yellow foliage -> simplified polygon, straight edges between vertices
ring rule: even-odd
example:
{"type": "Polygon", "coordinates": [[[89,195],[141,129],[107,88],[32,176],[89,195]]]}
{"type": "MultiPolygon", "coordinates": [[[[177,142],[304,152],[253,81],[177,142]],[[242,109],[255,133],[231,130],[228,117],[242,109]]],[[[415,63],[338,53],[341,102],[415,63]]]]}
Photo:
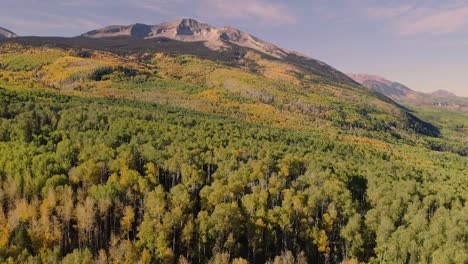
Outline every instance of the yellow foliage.
{"type": "Polygon", "coordinates": [[[242,258],[236,258],[232,260],[232,264],[247,264],[250,263],[246,260],[242,258]]]}
{"type": "Polygon", "coordinates": [[[8,243],[10,231],[10,227],[6,217],[3,211],[3,209],[4,208],[0,207],[0,248],[1,248],[5,247],[8,243]]]}
{"type": "Polygon", "coordinates": [[[386,143],[380,140],[369,138],[359,137],[348,135],[344,136],[346,139],[346,141],[353,142],[360,144],[372,145],[378,149],[385,150],[390,150],[390,146],[386,143]]]}
{"type": "Polygon", "coordinates": [[[220,101],[219,92],[220,91],[212,89],[208,89],[203,91],[199,94],[196,96],[199,97],[204,98],[215,102],[219,102],[220,101]]]}
{"type": "Polygon", "coordinates": [[[318,247],[318,251],[324,254],[324,255],[328,255],[330,252],[329,241],[325,231],[324,230],[320,230],[319,232],[319,236],[317,244],[318,247]]]}
{"type": "Polygon", "coordinates": [[[124,210],[124,215],[121,220],[120,222],[124,233],[129,233],[127,232],[131,231],[133,223],[135,219],[135,213],[132,207],[130,206],[126,206],[124,210]]]}
{"type": "Polygon", "coordinates": [[[252,52],[248,52],[244,58],[255,61],[261,68],[261,73],[266,77],[270,79],[283,81],[287,82],[291,82],[296,85],[300,85],[300,81],[293,75],[301,72],[300,70],[293,66],[289,64],[280,61],[276,61],[264,59],[257,53],[252,52]]]}
{"type": "Polygon", "coordinates": [[[30,205],[26,200],[27,199],[21,199],[17,204],[17,206],[15,210],[14,209],[14,214],[16,214],[20,221],[26,222],[27,221],[33,218],[35,208],[30,205]]]}
{"type": "Polygon", "coordinates": [[[359,263],[358,259],[354,258],[350,259],[346,259],[342,261],[342,264],[359,264],[360,262],[359,263]]]}
{"type": "Polygon", "coordinates": [[[145,248],[142,253],[141,256],[139,263],[140,264],[148,264],[152,263],[152,255],[150,251],[146,248],[145,248]]]}

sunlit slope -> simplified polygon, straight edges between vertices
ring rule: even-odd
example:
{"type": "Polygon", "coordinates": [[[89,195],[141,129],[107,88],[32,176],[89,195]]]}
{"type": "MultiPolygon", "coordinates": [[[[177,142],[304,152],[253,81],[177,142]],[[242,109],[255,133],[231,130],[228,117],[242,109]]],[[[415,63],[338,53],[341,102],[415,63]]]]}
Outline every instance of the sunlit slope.
{"type": "Polygon", "coordinates": [[[445,122],[449,114],[406,110],[384,96],[370,92],[327,65],[297,57],[279,60],[245,48],[220,53],[207,50],[199,43],[162,42],[121,39],[84,40],[80,39],[22,38],[0,43],[0,248],[0,263],[78,262],[90,262],[169,263],[276,263],[286,260],[291,263],[465,263],[468,258],[466,247],[468,151],[463,143],[466,117],[462,115],[445,122]],[[435,123],[439,129],[417,118],[435,123]]]}
{"type": "Polygon", "coordinates": [[[104,51],[75,48],[67,48],[63,43],[57,47],[37,47],[9,42],[2,45],[0,59],[1,71],[0,86],[13,89],[51,90],[62,93],[90,97],[124,98],[177,106],[205,112],[217,113],[248,121],[272,125],[276,127],[295,128],[305,130],[317,130],[329,129],[333,127],[358,133],[391,133],[395,138],[414,132],[435,136],[439,134],[437,128],[418,119],[387,98],[369,92],[329,66],[295,60],[279,60],[244,48],[236,60],[214,59],[213,51],[210,56],[203,54],[174,54],[170,52],[161,52],[128,50],[123,52],[117,48],[104,51]]]}

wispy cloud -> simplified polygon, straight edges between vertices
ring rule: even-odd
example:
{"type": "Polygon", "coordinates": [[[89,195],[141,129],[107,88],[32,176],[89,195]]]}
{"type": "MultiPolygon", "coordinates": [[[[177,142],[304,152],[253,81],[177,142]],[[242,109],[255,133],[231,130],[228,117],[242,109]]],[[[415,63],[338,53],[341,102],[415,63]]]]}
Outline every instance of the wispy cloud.
{"type": "Polygon", "coordinates": [[[70,6],[74,7],[85,6],[94,6],[103,1],[89,0],[63,0],[56,3],[62,6],[70,6]]]}
{"type": "Polygon", "coordinates": [[[442,10],[420,10],[412,16],[409,17],[399,25],[399,33],[404,35],[425,34],[447,34],[454,33],[466,30],[468,25],[468,3],[466,6],[442,10]]]}
{"type": "Polygon", "coordinates": [[[2,17],[1,19],[2,23],[7,24],[15,28],[20,28],[32,30],[51,30],[58,29],[79,30],[85,28],[99,28],[103,26],[103,25],[90,19],[82,18],[71,18],[63,16],[47,14],[43,15],[39,12],[35,12],[35,16],[30,18],[26,17],[17,18],[13,17],[2,17]],[[38,23],[37,21],[38,17],[40,17],[42,22],[38,23]]]}
{"type": "Polygon", "coordinates": [[[2,0],[3,10],[0,9],[0,21],[5,26],[9,25],[17,30],[27,32],[64,32],[67,28],[70,35],[79,34],[78,30],[89,30],[111,24],[143,22],[150,23],[157,23],[167,20],[188,17],[208,22],[225,24],[231,21],[243,20],[254,25],[269,26],[275,26],[295,23],[298,16],[290,9],[292,5],[278,2],[282,0],[39,0],[2,0]],[[6,12],[9,8],[14,9],[15,15],[11,16],[6,12]]]}
{"type": "Polygon", "coordinates": [[[131,6],[139,8],[143,10],[154,12],[159,14],[168,15],[174,15],[178,13],[182,10],[179,6],[184,4],[184,2],[189,3],[193,2],[190,0],[136,0],[132,1],[126,1],[128,6],[132,7],[131,6]]]}
{"type": "Polygon", "coordinates": [[[364,9],[365,15],[369,18],[379,20],[384,20],[395,19],[406,14],[415,8],[413,5],[407,4],[403,4],[398,6],[378,7],[365,7],[364,9]]]}
{"type": "Polygon", "coordinates": [[[387,24],[399,35],[439,35],[463,32],[467,30],[468,24],[468,3],[458,3],[458,1],[449,1],[445,2],[441,2],[435,5],[415,4],[403,4],[387,6],[364,7],[364,14],[370,19],[383,21],[387,24]]]}
{"type": "MultiPolygon", "coordinates": [[[[207,19],[212,19],[216,20],[220,18],[233,19],[244,19],[262,24],[279,25],[288,24],[292,24],[296,22],[297,17],[290,8],[286,5],[269,0],[135,0],[128,1],[128,5],[158,13],[167,16],[182,17],[182,16],[207,19]],[[193,6],[191,9],[183,8],[186,6],[193,6]]],[[[81,0],[85,2],[90,0],[81,0]]]]}
{"type": "Polygon", "coordinates": [[[206,16],[217,17],[222,17],[234,19],[247,19],[258,23],[275,25],[288,24],[293,24],[297,21],[297,17],[294,13],[288,6],[275,2],[264,0],[202,0],[202,4],[200,7],[201,13],[206,16]]]}

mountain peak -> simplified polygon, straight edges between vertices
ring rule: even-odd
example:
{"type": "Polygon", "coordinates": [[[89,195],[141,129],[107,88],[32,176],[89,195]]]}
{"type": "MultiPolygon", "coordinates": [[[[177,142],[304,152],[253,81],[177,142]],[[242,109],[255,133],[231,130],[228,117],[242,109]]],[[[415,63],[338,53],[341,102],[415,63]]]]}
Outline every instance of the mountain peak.
{"type": "Polygon", "coordinates": [[[210,25],[206,23],[198,21],[194,19],[188,18],[180,18],[182,19],[178,19],[161,23],[155,26],[163,27],[186,28],[196,29],[205,28],[215,28],[210,25]]]}
{"type": "Polygon", "coordinates": [[[189,18],[183,18],[154,25],[136,24],[125,26],[119,25],[106,27],[83,34],[82,37],[91,38],[108,38],[112,37],[125,36],[148,39],[157,38],[166,38],[188,42],[203,42],[209,49],[218,50],[229,49],[231,44],[253,49],[277,58],[282,58],[286,57],[291,53],[286,50],[252,36],[240,30],[230,26],[219,28],[214,27],[206,23],[189,18]]]}
{"type": "Polygon", "coordinates": [[[196,28],[205,27],[212,27],[206,23],[203,23],[198,21],[194,19],[188,18],[185,18],[177,20],[180,28],[181,27],[196,28]]]}
{"type": "Polygon", "coordinates": [[[2,39],[13,38],[17,37],[17,35],[11,31],[7,29],[0,27],[0,40],[2,39]]]}

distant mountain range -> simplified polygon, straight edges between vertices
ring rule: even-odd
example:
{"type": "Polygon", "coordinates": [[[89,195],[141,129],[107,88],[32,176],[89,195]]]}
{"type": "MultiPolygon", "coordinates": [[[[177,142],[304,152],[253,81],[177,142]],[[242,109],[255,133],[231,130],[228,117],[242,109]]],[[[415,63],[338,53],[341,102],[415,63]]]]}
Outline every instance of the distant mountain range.
{"type": "Polygon", "coordinates": [[[11,31],[7,29],[0,27],[0,39],[4,39],[17,37],[17,35],[11,31]]]}
{"type": "Polygon", "coordinates": [[[351,78],[358,83],[371,90],[382,94],[400,103],[407,104],[411,104],[421,106],[427,106],[468,112],[468,98],[459,97],[448,91],[444,90],[440,90],[430,93],[417,92],[402,84],[397,82],[390,81],[380,76],[364,74],[346,74],[351,78]]]}

